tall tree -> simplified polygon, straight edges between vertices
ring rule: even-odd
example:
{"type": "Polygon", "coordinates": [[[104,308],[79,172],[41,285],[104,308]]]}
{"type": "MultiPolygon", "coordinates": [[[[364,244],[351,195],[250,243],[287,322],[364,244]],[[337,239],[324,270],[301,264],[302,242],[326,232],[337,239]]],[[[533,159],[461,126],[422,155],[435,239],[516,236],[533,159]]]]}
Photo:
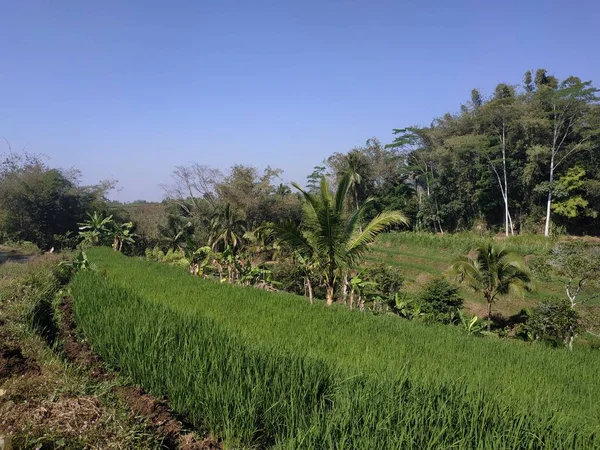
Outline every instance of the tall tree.
{"type": "Polygon", "coordinates": [[[546,186],[547,193],[544,235],[549,237],[550,229],[553,194],[556,171],[574,154],[588,148],[592,141],[592,137],[600,133],[599,125],[588,120],[591,106],[599,100],[596,94],[598,90],[592,86],[590,82],[582,82],[579,78],[571,77],[566,79],[559,85],[542,70],[536,74],[536,91],[534,97],[534,105],[541,115],[541,123],[546,130],[546,142],[540,142],[541,150],[547,157],[547,168],[548,182],[546,186]]]}
{"type": "Polygon", "coordinates": [[[269,227],[282,244],[286,245],[293,251],[305,258],[315,262],[315,266],[320,269],[326,286],[326,299],[328,306],[333,303],[337,284],[341,271],[356,267],[368,249],[368,245],[385,229],[394,225],[408,224],[408,219],[399,211],[384,211],[369,222],[360,230],[360,225],[367,202],[363,203],[357,210],[348,215],[345,204],[351,183],[350,174],[346,174],[340,179],[336,192],[331,192],[327,179],[323,177],[321,181],[320,192],[315,194],[306,191],[294,183],[294,187],[302,194],[304,201],[302,224],[299,228],[279,225],[270,225],[269,227]]]}

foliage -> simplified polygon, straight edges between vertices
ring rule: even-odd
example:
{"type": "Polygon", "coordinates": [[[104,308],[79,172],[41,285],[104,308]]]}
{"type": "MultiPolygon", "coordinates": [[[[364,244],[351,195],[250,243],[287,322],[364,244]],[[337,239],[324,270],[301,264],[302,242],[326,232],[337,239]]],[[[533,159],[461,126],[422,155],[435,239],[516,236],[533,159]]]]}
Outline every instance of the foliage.
{"type": "Polygon", "coordinates": [[[111,236],[114,225],[115,226],[112,214],[104,218],[102,213],[95,211],[93,214],[87,213],[88,220],[81,223],[79,223],[79,234],[85,244],[94,245],[102,245],[107,243],[111,236]]]}
{"type": "Polygon", "coordinates": [[[127,223],[119,224],[113,223],[113,228],[111,231],[113,238],[113,242],[112,246],[115,251],[122,251],[124,245],[131,246],[135,244],[135,238],[140,237],[135,233],[133,231],[134,226],[133,222],[125,222],[127,223]]]}
{"type": "Polygon", "coordinates": [[[182,413],[191,424],[223,439],[226,447],[329,448],[336,445],[358,449],[409,447],[414,448],[481,448],[516,449],[524,448],[590,449],[598,447],[597,425],[600,415],[597,403],[588,401],[595,396],[598,360],[586,351],[570,354],[498,340],[471,339],[455,328],[401,321],[392,316],[376,316],[357,313],[346,308],[311,305],[294,296],[214,283],[190,276],[180,269],[124,257],[107,249],[92,249],[89,256],[103,269],[108,269],[108,279],[91,272],[77,274],[72,285],[77,322],[95,350],[112,366],[116,366],[155,395],[168,395],[174,410],[182,413]]]}
{"type": "Polygon", "coordinates": [[[465,284],[477,292],[482,292],[488,306],[488,321],[491,320],[492,305],[499,295],[505,295],[509,293],[520,295],[525,291],[533,289],[530,274],[526,265],[518,256],[489,243],[487,246],[476,249],[476,257],[466,256],[458,258],[450,268],[450,274],[460,282],[465,284]]]}
{"type": "Polygon", "coordinates": [[[545,341],[557,346],[566,345],[571,335],[582,331],[578,323],[578,315],[567,300],[552,300],[543,302],[537,305],[532,311],[526,325],[526,329],[534,339],[545,341]]]}
{"type": "Polygon", "coordinates": [[[59,267],[64,270],[68,271],[69,273],[74,274],[80,271],[97,270],[97,266],[91,263],[85,251],[79,251],[77,255],[71,260],[67,260],[59,262],[59,267]]]}
{"type": "Polygon", "coordinates": [[[549,263],[558,274],[564,277],[564,284],[567,297],[573,308],[577,303],[577,297],[582,293],[587,283],[596,284],[600,275],[600,246],[587,243],[583,241],[568,241],[558,243],[552,251],[549,263]]]}
{"type": "Polygon", "coordinates": [[[234,253],[242,247],[244,234],[246,231],[246,223],[244,220],[237,218],[235,212],[231,209],[231,204],[227,203],[222,211],[215,213],[211,220],[211,230],[209,242],[213,249],[223,251],[228,247],[234,253]]]}
{"type": "Polygon", "coordinates": [[[479,336],[484,336],[484,330],[489,326],[488,321],[481,320],[478,316],[474,315],[472,317],[468,317],[463,314],[462,311],[458,311],[458,316],[463,329],[468,335],[479,336]]]}
{"type": "Polygon", "coordinates": [[[434,320],[444,323],[454,323],[458,322],[459,318],[458,314],[463,304],[463,300],[458,292],[458,287],[451,284],[446,280],[442,278],[434,278],[425,286],[423,291],[419,297],[422,312],[430,317],[434,320]]]}
{"type": "Polygon", "coordinates": [[[146,258],[150,260],[159,262],[180,267],[189,267],[190,262],[183,251],[170,249],[166,252],[163,252],[159,247],[155,247],[151,250],[147,249],[145,254],[146,258]]]}
{"type": "MultiPolygon", "coordinates": [[[[494,230],[504,229],[506,235],[526,230],[551,236],[550,225],[563,226],[570,232],[598,233],[588,217],[595,217],[600,207],[600,197],[596,181],[600,175],[600,163],[595,155],[600,143],[600,107],[597,91],[591,83],[572,76],[560,81],[540,68],[536,73],[537,82],[526,83],[522,89],[501,82],[487,98],[474,89],[471,100],[462,106],[459,113],[441,115],[433,120],[430,126],[394,129],[395,139],[387,148],[397,150],[404,160],[395,179],[389,179],[382,191],[402,193],[415,229],[441,232],[479,228],[481,223],[494,230]],[[411,185],[412,190],[399,190],[403,184],[411,185]]],[[[398,198],[382,196],[386,203],[380,205],[380,210],[399,202],[398,198]]]]}
{"type": "Polygon", "coordinates": [[[331,192],[326,178],[322,178],[319,196],[303,190],[298,185],[294,185],[301,193],[304,199],[303,221],[300,227],[293,224],[268,225],[268,227],[282,243],[305,258],[323,278],[326,288],[327,303],[332,305],[340,271],[354,268],[368,250],[368,246],[379,234],[392,225],[408,224],[406,217],[398,211],[383,212],[362,227],[361,224],[366,204],[348,215],[345,208],[346,197],[350,187],[350,175],[346,174],[340,181],[335,193],[331,192]]]}
{"type": "Polygon", "coordinates": [[[11,153],[3,156],[0,165],[0,236],[4,235],[9,239],[31,241],[44,250],[59,245],[60,237],[77,231],[77,223],[83,219],[87,211],[106,207],[104,197],[107,191],[112,187],[112,183],[106,182],[96,186],[80,186],[77,179],[79,173],[72,171],[65,171],[49,167],[40,156],[11,153]]]}

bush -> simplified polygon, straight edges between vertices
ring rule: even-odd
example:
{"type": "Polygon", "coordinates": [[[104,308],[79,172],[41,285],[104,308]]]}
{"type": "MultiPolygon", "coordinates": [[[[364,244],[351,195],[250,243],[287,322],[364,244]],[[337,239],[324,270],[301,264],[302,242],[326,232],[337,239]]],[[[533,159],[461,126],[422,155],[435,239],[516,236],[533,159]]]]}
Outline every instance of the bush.
{"type": "Polygon", "coordinates": [[[442,278],[435,278],[428,283],[419,297],[422,313],[434,320],[444,323],[457,323],[459,320],[459,312],[463,304],[463,299],[458,293],[458,288],[442,278]]]}
{"type": "Polygon", "coordinates": [[[399,293],[404,284],[404,278],[400,269],[396,267],[389,266],[384,264],[379,264],[365,269],[360,272],[359,277],[368,282],[374,283],[372,287],[366,291],[366,297],[372,301],[379,301],[387,305],[394,305],[396,293],[399,293]]]}
{"type": "Polygon", "coordinates": [[[556,346],[560,346],[566,344],[570,336],[573,335],[581,330],[578,323],[578,313],[573,309],[567,300],[550,300],[541,303],[534,308],[527,323],[526,328],[530,336],[534,339],[544,341],[556,346]]]}

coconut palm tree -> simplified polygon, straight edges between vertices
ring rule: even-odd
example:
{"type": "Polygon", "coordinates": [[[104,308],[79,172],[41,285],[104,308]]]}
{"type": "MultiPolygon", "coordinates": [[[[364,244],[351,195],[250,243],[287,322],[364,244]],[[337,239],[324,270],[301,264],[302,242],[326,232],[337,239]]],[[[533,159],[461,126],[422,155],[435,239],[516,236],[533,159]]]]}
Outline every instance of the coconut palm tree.
{"type": "Polygon", "coordinates": [[[229,247],[235,256],[243,242],[243,237],[246,230],[246,222],[236,216],[229,203],[227,203],[222,211],[215,213],[211,220],[211,232],[209,240],[209,245],[215,250],[220,249],[223,251],[229,247]]]}
{"type": "Polygon", "coordinates": [[[475,257],[463,256],[457,259],[450,268],[450,275],[454,277],[460,282],[465,284],[476,292],[482,292],[488,307],[488,330],[489,332],[493,304],[499,296],[511,293],[522,296],[524,291],[532,289],[531,277],[527,267],[522,259],[504,249],[497,248],[492,243],[477,249],[475,257]]]}
{"type": "Polygon", "coordinates": [[[184,217],[172,215],[168,215],[166,226],[159,225],[160,241],[161,244],[167,247],[167,249],[177,250],[184,252],[187,246],[189,240],[193,237],[194,231],[194,227],[191,221],[184,217]]]}
{"type": "Polygon", "coordinates": [[[392,225],[409,224],[405,215],[398,211],[390,211],[381,213],[360,229],[361,221],[366,206],[371,200],[369,199],[356,210],[349,214],[346,213],[345,203],[351,184],[350,174],[346,173],[340,180],[335,193],[331,192],[327,179],[323,177],[320,184],[320,191],[316,193],[307,192],[294,183],[293,186],[302,194],[304,201],[302,222],[299,227],[292,224],[267,225],[281,243],[303,258],[307,266],[316,271],[322,276],[326,287],[326,299],[328,306],[333,303],[337,282],[341,272],[358,266],[368,248],[369,244],[373,242],[377,235],[392,225]]]}

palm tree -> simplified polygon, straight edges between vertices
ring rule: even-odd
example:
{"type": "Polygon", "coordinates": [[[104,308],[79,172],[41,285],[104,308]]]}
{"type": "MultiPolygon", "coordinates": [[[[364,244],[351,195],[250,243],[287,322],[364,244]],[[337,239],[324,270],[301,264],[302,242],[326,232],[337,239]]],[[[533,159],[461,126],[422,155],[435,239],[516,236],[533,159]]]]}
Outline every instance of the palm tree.
{"type": "Polygon", "coordinates": [[[246,221],[237,218],[229,203],[227,203],[223,210],[214,214],[211,220],[211,234],[209,240],[209,244],[215,251],[220,247],[223,251],[229,246],[235,256],[237,251],[242,245],[244,233],[246,232],[246,221]]]}
{"type": "Polygon", "coordinates": [[[166,246],[168,249],[179,250],[184,252],[187,246],[189,240],[193,237],[194,229],[192,222],[183,217],[172,215],[168,215],[166,226],[159,225],[160,240],[161,244],[166,246]]]}
{"type": "Polygon", "coordinates": [[[493,304],[499,295],[506,295],[510,293],[522,296],[524,291],[532,289],[531,277],[527,267],[522,259],[504,249],[500,249],[490,244],[477,248],[475,257],[463,256],[457,259],[450,268],[450,274],[460,282],[465,284],[476,292],[482,292],[488,306],[488,330],[489,332],[493,304]]]}
{"type": "Polygon", "coordinates": [[[383,212],[373,219],[361,230],[360,225],[366,205],[372,200],[369,199],[354,212],[347,214],[344,206],[351,183],[350,173],[346,173],[341,179],[335,193],[331,192],[327,179],[323,177],[320,184],[320,191],[313,194],[304,190],[294,183],[293,185],[302,195],[304,199],[303,218],[300,227],[289,224],[277,225],[273,224],[267,225],[281,243],[303,258],[307,267],[319,271],[326,285],[326,299],[328,306],[333,303],[338,277],[342,271],[356,267],[360,262],[364,254],[377,235],[392,225],[409,224],[405,215],[398,211],[383,212]]]}

